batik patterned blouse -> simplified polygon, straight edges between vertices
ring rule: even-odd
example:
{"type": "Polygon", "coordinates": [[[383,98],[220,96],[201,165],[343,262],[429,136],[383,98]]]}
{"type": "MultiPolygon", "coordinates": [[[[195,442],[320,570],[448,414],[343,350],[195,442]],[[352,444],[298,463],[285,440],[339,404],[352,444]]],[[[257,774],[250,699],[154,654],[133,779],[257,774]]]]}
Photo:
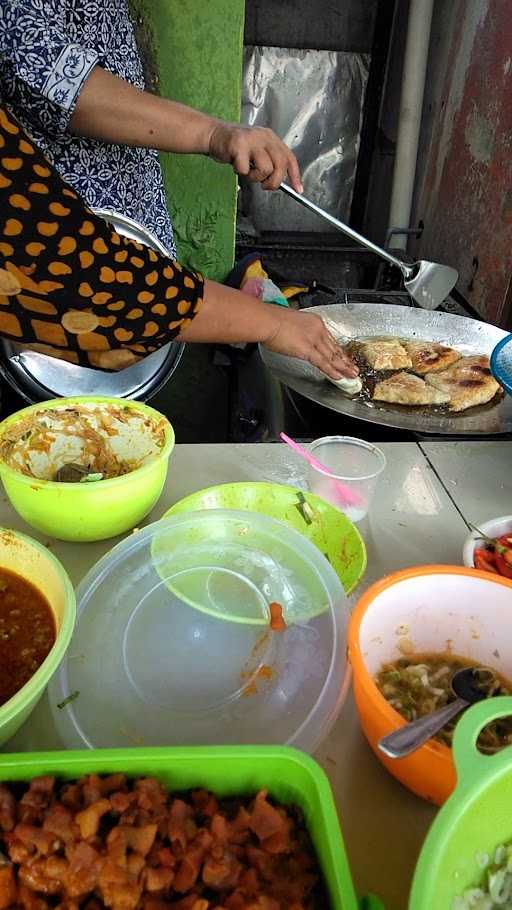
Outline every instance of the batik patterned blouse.
{"type": "Polygon", "coordinates": [[[176,253],[157,151],[126,147],[74,136],[67,129],[81,89],[96,63],[139,88],[144,88],[144,74],[128,9],[128,0],[4,0],[0,0],[0,95],[64,178],[91,207],[110,210],[129,216],[153,232],[174,257],[176,253]]]}

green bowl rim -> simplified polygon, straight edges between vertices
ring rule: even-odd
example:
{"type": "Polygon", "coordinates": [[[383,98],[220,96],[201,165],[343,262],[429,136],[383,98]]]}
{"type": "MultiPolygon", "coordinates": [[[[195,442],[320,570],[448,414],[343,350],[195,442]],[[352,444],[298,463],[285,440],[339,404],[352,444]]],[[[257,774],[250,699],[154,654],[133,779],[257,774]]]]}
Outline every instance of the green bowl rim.
{"type": "MultiPolygon", "coordinates": [[[[186,519],[193,520],[193,515],[207,514],[217,516],[229,513],[232,519],[237,523],[255,516],[275,526],[281,526],[291,532],[291,536],[305,537],[300,531],[286,524],[273,516],[249,510],[217,508],[219,509],[194,510],[163,516],[156,524],[166,522],[170,524],[175,519],[186,519]]],[[[153,538],[150,545],[153,562],[155,570],[166,586],[185,603],[192,608],[204,614],[223,621],[247,626],[262,627],[268,627],[269,620],[267,616],[257,620],[222,614],[212,608],[203,606],[184,596],[182,592],[177,591],[162,578],[159,568],[154,564],[157,553],[157,538],[153,538]]],[[[327,558],[311,540],[304,538],[306,546],[318,551],[326,567],[326,572],[340,588],[345,600],[347,595],[338,573],[327,558]]],[[[315,613],[307,614],[307,620],[315,618],[328,610],[329,606],[315,613]]],[[[315,575],[319,576],[319,569],[312,565],[308,556],[308,564],[315,575]]],[[[326,582],[321,578],[324,591],[327,587],[326,582]]],[[[150,525],[142,529],[142,533],[153,526],[150,525]]],[[[304,617],[300,617],[300,621],[304,621],[304,617]]],[[[335,609],[333,604],[330,609],[335,609]]]]}
{"type": "Polygon", "coordinates": [[[45,687],[52,675],[57,670],[70,642],[74,630],[76,618],[76,600],[75,591],[68,574],[60,560],[43,544],[22,532],[8,528],[0,527],[0,535],[5,533],[21,539],[23,543],[38,551],[52,563],[63,585],[65,601],[65,608],[63,613],[62,624],[53,646],[45,659],[26,683],[6,702],[0,706],[0,725],[4,725],[23,709],[24,705],[19,704],[27,699],[26,690],[27,686],[43,682],[41,690],[45,687]],[[48,662],[57,660],[54,669],[49,673],[48,662]]]}
{"type": "Polygon", "coordinates": [[[276,483],[269,481],[229,481],[224,483],[216,484],[191,493],[183,497],[166,510],[162,516],[162,520],[176,514],[184,514],[175,510],[189,500],[194,499],[212,491],[225,487],[238,487],[267,488],[278,487],[295,494],[302,493],[316,502],[320,502],[326,512],[334,513],[347,523],[357,539],[360,546],[362,556],[361,567],[353,583],[346,589],[341,583],[348,598],[356,589],[364,577],[367,567],[368,559],[365,541],[357,527],[345,514],[317,495],[309,491],[305,491],[287,484],[276,483]]]}
{"type": "MultiPolygon", "coordinates": [[[[165,422],[165,442],[162,450],[145,464],[128,473],[119,477],[105,479],[101,483],[101,489],[116,484],[128,478],[139,477],[150,470],[159,462],[170,457],[175,445],[175,436],[174,429],[168,418],[152,407],[141,402],[129,399],[121,399],[111,396],[76,396],[74,397],[52,399],[29,406],[14,413],[0,422],[0,442],[6,430],[24,416],[39,410],[51,410],[75,404],[82,404],[105,403],[126,406],[133,409],[138,409],[149,415],[165,422]]],[[[29,486],[33,487],[37,485],[38,489],[69,489],[71,484],[41,479],[22,474],[8,465],[0,457],[0,475],[29,486]]],[[[86,488],[90,491],[90,485],[84,484],[86,488]]],[[[73,487],[76,495],[76,483],[73,487]]]]}

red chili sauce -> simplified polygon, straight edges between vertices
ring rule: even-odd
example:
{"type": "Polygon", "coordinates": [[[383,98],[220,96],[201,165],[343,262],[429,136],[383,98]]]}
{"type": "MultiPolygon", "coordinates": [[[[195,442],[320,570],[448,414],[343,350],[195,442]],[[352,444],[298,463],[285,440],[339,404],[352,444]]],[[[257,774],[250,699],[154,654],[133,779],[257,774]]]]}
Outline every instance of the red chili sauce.
{"type": "Polygon", "coordinates": [[[56,640],[56,629],[54,616],[48,601],[38,589],[22,577],[4,568],[0,568],[0,706],[18,692],[33,675],[47,656],[56,640]]]}

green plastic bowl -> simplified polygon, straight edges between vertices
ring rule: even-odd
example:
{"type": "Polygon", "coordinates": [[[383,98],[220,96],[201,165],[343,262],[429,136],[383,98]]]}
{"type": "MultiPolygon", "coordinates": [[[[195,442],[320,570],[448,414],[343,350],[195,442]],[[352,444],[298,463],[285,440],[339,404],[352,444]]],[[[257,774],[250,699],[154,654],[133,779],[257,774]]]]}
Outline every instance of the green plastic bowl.
{"type": "Polygon", "coordinates": [[[0,746],[13,736],[28,717],[40,698],[46,686],[57,669],[66,651],[74,628],[76,611],[75,594],[69,578],[62,565],[48,549],[30,538],[20,533],[5,529],[0,529],[0,566],[23,577],[44,593],[54,614],[57,632],[55,644],[46,658],[32,677],[15,695],[0,707],[0,746]]]}
{"type": "Polygon", "coordinates": [[[453,749],[458,781],[456,790],[440,811],[430,830],[421,853],[413,882],[409,910],[452,910],[453,899],[468,889],[479,885],[483,874],[477,863],[477,854],[487,853],[492,856],[498,845],[512,842],[512,746],[504,749],[493,756],[485,756],[476,749],[476,741],[483,727],[495,719],[512,715],[512,697],[504,697],[482,702],[469,709],[457,726],[454,738],[453,749]]]}
{"type": "Polygon", "coordinates": [[[220,797],[253,795],[260,789],[265,789],[278,800],[286,804],[298,805],[303,811],[330,895],[330,910],[384,910],[375,898],[367,898],[360,906],[356,898],[330,785],[324,773],[312,759],[293,749],[281,747],[236,747],[231,747],[101,750],[86,752],[62,752],[4,755],[0,757],[0,781],[27,781],[36,776],[49,775],[70,779],[89,774],[104,774],[123,773],[131,777],[150,775],[160,780],[171,791],[186,791],[199,787],[209,789],[220,797]]]}
{"type": "Polygon", "coordinates": [[[242,482],[214,486],[192,494],[176,503],[166,512],[164,517],[187,512],[208,509],[225,509],[257,512],[281,521],[299,532],[313,543],[332,565],[343,585],[346,594],[350,595],[360,582],[365,572],[367,561],[365,544],[358,530],[345,515],[317,496],[308,492],[303,492],[293,487],[263,482],[242,482]]]}
{"type": "MultiPolygon", "coordinates": [[[[0,460],[0,474],[8,497],[13,507],[27,523],[42,533],[61,540],[80,542],[103,540],[119,535],[133,528],[151,511],[160,497],[166,478],[169,459],[174,446],[174,432],[170,423],[166,422],[165,444],[160,453],[141,467],[123,476],[91,483],[62,483],[35,479],[18,472],[0,460]]],[[[65,399],[57,399],[30,406],[10,416],[0,424],[0,437],[19,421],[36,412],[81,404],[102,404],[119,405],[119,399],[108,397],[83,396],[65,399]]],[[[158,420],[166,420],[159,412],[138,402],[122,400],[122,407],[132,408],[158,420]]]]}

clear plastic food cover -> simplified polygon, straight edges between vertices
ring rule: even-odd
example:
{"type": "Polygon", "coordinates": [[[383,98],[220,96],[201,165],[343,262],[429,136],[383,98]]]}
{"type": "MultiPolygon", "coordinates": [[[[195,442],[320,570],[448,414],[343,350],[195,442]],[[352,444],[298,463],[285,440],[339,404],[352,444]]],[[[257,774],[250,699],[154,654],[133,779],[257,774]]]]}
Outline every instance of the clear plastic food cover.
{"type": "Polygon", "coordinates": [[[50,702],[61,735],[68,747],[113,747],[162,745],[288,743],[311,752],[333,723],[348,688],[348,671],[346,659],[348,604],[338,577],[323,554],[302,535],[273,518],[250,512],[210,510],[179,515],[148,526],[121,542],[90,571],[77,590],[78,620],[68,653],[50,688],[50,702]],[[280,631],[272,630],[270,604],[280,606],[286,627],[280,631]]]}

